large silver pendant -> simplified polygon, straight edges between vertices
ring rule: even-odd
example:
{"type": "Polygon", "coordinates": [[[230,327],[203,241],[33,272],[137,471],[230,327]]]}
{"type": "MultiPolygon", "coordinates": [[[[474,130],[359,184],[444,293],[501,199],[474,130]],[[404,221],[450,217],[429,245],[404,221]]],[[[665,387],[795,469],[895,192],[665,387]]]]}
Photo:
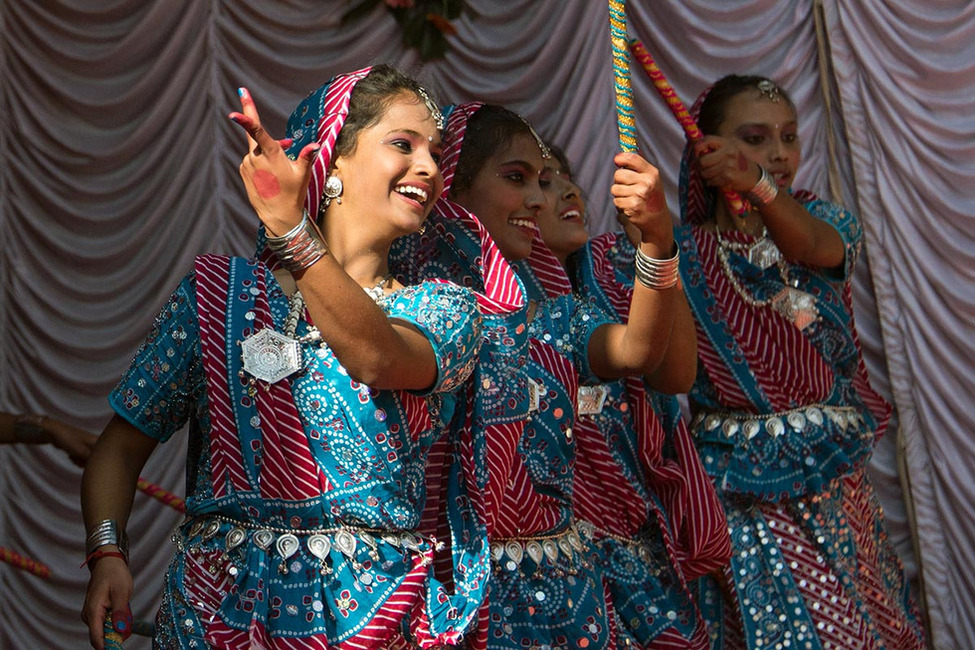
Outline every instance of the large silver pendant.
{"type": "Polygon", "coordinates": [[[793,323],[798,329],[803,330],[817,320],[819,314],[815,299],[811,294],[792,288],[785,288],[776,295],[772,302],[773,309],[785,318],[793,323]]]}
{"type": "Polygon", "coordinates": [[[762,237],[753,244],[748,250],[748,261],[752,264],[764,270],[769,268],[777,263],[781,258],[781,254],[774,242],[766,237],[762,237]]]}
{"type": "Polygon", "coordinates": [[[258,332],[244,339],[241,345],[242,349],[243,369],[257,379],[270,383],[274,383],[300,370],[300,349],[298,341],[284,335],[270,328],[264,328],[258,332]]]}

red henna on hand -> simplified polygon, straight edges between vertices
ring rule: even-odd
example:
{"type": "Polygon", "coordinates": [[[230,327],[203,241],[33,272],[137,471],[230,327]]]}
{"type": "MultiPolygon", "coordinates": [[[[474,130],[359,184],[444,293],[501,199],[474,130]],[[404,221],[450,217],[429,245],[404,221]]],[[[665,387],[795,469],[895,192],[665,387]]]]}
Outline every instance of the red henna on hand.
{"type": "Polygon", "coordinates": [[[281,187],[279,181],[272,173],[265,170],[255,170],[252,181],[256,191],[261,198],[265,200],[273,199],[281,193],[281,187]]]}

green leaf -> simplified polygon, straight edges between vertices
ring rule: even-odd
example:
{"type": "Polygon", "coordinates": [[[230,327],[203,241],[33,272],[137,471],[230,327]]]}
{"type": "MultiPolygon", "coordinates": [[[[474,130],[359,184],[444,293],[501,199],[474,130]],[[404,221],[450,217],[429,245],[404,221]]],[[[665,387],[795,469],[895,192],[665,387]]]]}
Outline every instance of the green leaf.
{"type": "Polygon", "coordinates": [[[422,41],[418,47],[421,59],[425,61],[444,57],[447,49],[447,41],[443,34],[433,25],[427,21],[427,28],[423,33],[423,37],[422,41]]]}
{"type": "Polygon", "coordinates": [[[361,18],[371,13],[375,6],[379,4],[382,0],[363,0],[343,13],[340,20],[340,25],[345,25],[361,18]]]}

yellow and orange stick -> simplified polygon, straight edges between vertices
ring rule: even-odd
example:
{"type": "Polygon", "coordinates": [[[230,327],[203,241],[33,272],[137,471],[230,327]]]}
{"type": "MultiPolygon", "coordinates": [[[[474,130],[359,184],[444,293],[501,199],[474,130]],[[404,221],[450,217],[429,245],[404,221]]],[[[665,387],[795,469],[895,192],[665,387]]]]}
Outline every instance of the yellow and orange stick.
{"type": "Polygon", "coordinates": [[[609,0],[609,8],[616,108],[619,132],[620,147],[623,152],[637,152],[633,98],[630,80],[628,51],[626,45],[627,41],[625,7],[625,2],[621,0],[609,0]]]}
{"type": "MultiPolygon", "coordinates": [[[[635,58],[641,65],[652,81],[655,87],[682,127],[689,141],[693,143],[703,139],[703,134],[693,118],[649,53],[641,42],[636,39],[630,39],[629,44],[635,58]]],[[[741,216],[749,210],[743,198],[738,193],[730,191],[722,191],[726,201],[734,214],[741,216]]]]}
{"type": "Polygon", "coordinates": [[[140,477],[137,483],[138,489],[144,493],[173,508],[182,513],[186,513],[185,500],[140,477]]]}
{"type": "Polygon", "coordinates": [[[0,560],[21,569],[43,578],[48,578],[51,574],[50,568],[43,564],[22,555],[12,550],[5,547],[0,547],[0,560]]]}

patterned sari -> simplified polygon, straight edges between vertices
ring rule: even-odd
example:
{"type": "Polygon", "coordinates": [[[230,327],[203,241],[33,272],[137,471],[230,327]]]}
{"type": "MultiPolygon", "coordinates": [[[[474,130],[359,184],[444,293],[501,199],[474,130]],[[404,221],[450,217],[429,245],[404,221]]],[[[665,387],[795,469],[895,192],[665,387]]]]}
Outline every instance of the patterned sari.
{"type": "MultiPolygon", "coordinates": [[[[723,566],[729,558],[730,545],[724,513],[708,477],[704,471],[675,397],[648,390],[640,377],[603,383],[606,396],[603,406],[579,417],[576,428],[579,450],[576,471],[575,512],[578,517],[593,523],[607,582],[623,639],[633,648],[707,648],[709,641],[702,617],[691,597],[688,581],[723,566]]],[[[621,322],[626,320],[632,295],[635,249],[623,233],[608,233],[593,239],[568,261],[578,291],[621,322]]]]}
{"type": "Polygon", "coordinates": [[[865,471],[874,442],[885,431],[891,408],[870,386],[856,336],[849,279],[862,243],[859,223],[851,213],[801,192],[794,196],[813,216],[834,226],[846,245],[845,267],[830,271],[787,262],[784,275],[774,264],[766,270],[748,261],[748,250],[759,241],[741,233],[722,233],[723,241],[700,224],[712,213],[714,197],[691,172],[685,156],[681,197],[684,226],[678,230],[683,280],[696,321],[700,362],[698,377],[690,396],[693,417],[691,428],[707,472],[712,477],[727,514],[733,549],[732,558],[722,577],[701,579],[699,603],[710,625],[714,648],[805,647],[877,648],[902,649],[924,647],[923,631],[898,558],[888,540],[882,512],[865,471]],[[774,298],[795,287],[814,298],[818,316],[803,329],[775,308],[774,298]]]}

